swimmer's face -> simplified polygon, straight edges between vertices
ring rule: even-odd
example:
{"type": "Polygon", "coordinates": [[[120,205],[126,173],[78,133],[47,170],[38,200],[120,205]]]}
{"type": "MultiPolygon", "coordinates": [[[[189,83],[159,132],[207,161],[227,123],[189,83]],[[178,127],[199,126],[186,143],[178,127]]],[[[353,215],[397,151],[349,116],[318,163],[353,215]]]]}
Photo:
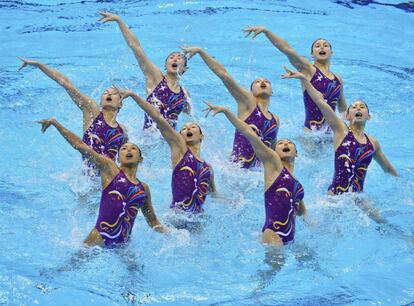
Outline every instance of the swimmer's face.
{"type": "Polygon", "coordinates": [[[313,44],[312,48],[311,57],[315,60],[329,60],[333,54],[332,49],[330,44],[327,40],[321,39],[317,39],[313,44]]]}
{"type": "Polygon", "coordinates": [[[365,122],[370,119],[370,116],[369,111],[367,105],[362,101],[358,100],[354,102],[349,106],[346,116],[346,119],[350,121],[351,122],[365,122]]]}
{"type": "Polygon", "coordinates": [[[297,155],[297,151],[296,146],[291,140],[287,139],[282,139],[278,141],[277,141],[275,150],[276,152],[282,160],[294,160],[297,155]]]}
{"type": "Polygon", "coordinates": [[[252,94],[256,97],[264,96],[265,97],[270,97],[272,94],[272,87],[270,81],[265,78],[258,78],[252,83],[251,88],[251,90],[252,94]]]}
{"type": "Polygon", "coordinates": [[[139,164],[143,159],[141,155],[141,152],[138,146],[134,144],[130,143],[124,143],[119,150],[119,153],[118,158],[121,165],[130,166],[135,166],[139,164]]]}
{"type": "Polygon", "coordinates": [[[185,141],[187,145],[193,145],[201,143],[202,139],[203,139],[203,135],[200,128],[196,123],[192,122],[185,124],[180,131],[180,135],[182,136],[185,141]]]}
{"type": "Polygon", "coordinates": [[[117,91],[113,88],[109,88],[104,91],[101,97],[101,105],[103,109],[114,110],[119,110],[122,106],[122,102],[121,97],[117,91]]]}
{"type": "Polygon", "coordinates": [[[186,64],[186,59],[184,54],[179,52],[173,52],[167,57],[166,61],[165,66],[167,73],[176,74],[182,75],[186,70],[187,69],[186,64]]]}

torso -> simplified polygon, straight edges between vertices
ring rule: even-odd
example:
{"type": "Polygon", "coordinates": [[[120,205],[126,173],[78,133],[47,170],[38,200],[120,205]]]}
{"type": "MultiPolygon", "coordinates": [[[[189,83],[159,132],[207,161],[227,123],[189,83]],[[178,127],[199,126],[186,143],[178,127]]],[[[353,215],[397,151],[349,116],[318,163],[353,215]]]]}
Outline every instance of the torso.
{"type": "Polygon", "coordinates": [[[300,182],[284,167],[279,175],[272,184],[265,192],[265,204],[266,218],[263,230],[269,229],[273,231],[286,243],[294,239],[295,229],[295,219],[299,206],[300,201],[304,199],[304,191],[300,182]]]}
{"type": "Polygon", "coordinates": [[[359,192],[363,191],[363,187],[368,167],[375,153],[374,147],[367,135],[365,135],[366,143],[360,143],[355,137],[351,129],[348,127],[348,131],[341,143],[335,151],[335,167],[333,180],[329,188],[329,192],[336,194],[340,194],[346,192],[359,192]]]}
{"type": "MultiPolygon", "coordinates": [[[[278,130],[278,123],[274,116],[270,112],[270,119],[266,117],[258,105],[244,121],[246,123],[250,126],[261,139],[263,143],[270,147],[276,142],[278,130]]],[[[241,164],[242,168],[250,168],[261,164],[247,138],[242,135],[238,130],[236,130],[233,144],[232,159],[233,161],[241,164]]]]}
{"type": "MultiPolygon", "coordinates": [[[[342,86],[340,81],[333,73],[333,79],[328,78],[318,67],[314,66],[316,70],[310,82],[318,91],[322,93],[326,101],[333,110],[335,111],[337,103],[339,102],[341,96],[342,86]]],[[[304,126],[311,130],[322,130],[329,129],[322,114],[317,105],[313,101],[309,95],[306,90],[303,93],[304,98],[305,114],[305,119],[304,126]]]]}
{"type": "MultiPolygon", "coordinates": [[[[127,141],[127,137],[123,130],[118,123],[116,127],[112,127],[106,122],[102,112],[101,111],[90,126],[84,133],[83,137],[83,141],[96,152],[99,154],[104,155],[114,160],[121,146],[127,141]]],[[[95,169],[94,165],[90,164],[89,165],[90,168],[95,169]]]]}
{"type": "MultiPolygon", "coordinates": [[[[168,85],[165,76],[162,80],[148,96],[146,101],[158,108],[163,117],[167,120],[172,127],[176,128],[176,126],[179,114],[185,109],[187,101],[187,97],[184,91],[181,87],[178,93],[173,92],[168,85]]],[[[145,113],[144,129],[151,127],[154,123],[152,119],[145,113]]]]}
{"type": "Polygon", "coordinates": [[[141,182],[134,183],[130,181],[122,170],[121,170],[110,183],[102,192],[98,218],[95,227],[100,234],[106,246],[118,243],[126,242],[129,239],[136,216],[140,207],[145,204],[146,198],[145,188],[141,182]]]}
{"type": "Polygon", "coordinates": [[[200,160],[188,149],[182,158],[174,168],[172,176],[172,191],[173,199],[170,207],[194,213],[199,213],[203,211],[203,205],[210,187],[211,181],[211,170],[209,165],[205,162],[200,160]]]}

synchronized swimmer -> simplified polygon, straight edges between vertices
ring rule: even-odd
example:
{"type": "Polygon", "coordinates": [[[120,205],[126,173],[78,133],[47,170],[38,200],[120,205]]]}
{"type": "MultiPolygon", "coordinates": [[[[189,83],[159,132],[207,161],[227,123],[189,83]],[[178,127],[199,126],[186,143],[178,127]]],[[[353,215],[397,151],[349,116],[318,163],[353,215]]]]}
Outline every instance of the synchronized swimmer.
{"type": "Polygon", "coordinates": [[[119,151],[120,167],[111,159],[104,155],[98,153],[89,146],[73,133],[60,124],[56,119],[47,119],[37,122],[43,125],[41,129],[43,133],[51,126],[54,126],[58,131],[73,148],[77,150],[100,170],[101,176],[102,192],[97,222],[95,226],[84,241],[87,246],[114,246],[129,240],[135,219],[140,208],[144,215],[149,226],[159,232],[165,232],[166,228],[159,222],[155,214],[152,204],[149,186],[136,178],[138,166],[143,160],[140,149],[134,144],[130,143],[126,143],[122,145],[119,151]]]}
{"type": "MultiPolygon", "coordinates": [[[[101,12],[101,22],[106,22],[116,21],[128,45],[132,50],[145,77],[146,85],[147,101],[158,108],[159,111],[172,127],[176,128],[178,117],[181,112],[190,113],[189,94],[180,85],[180,79],[187,69],[187,59],[181,52],[173,52],[168,55],[165,61],[165,76],[162,72],[146,55],[137,37],[132,33],[119,16],[106,12],[101,12]]],[[[144,129],[153,128],[153,122],[151,117],[145,114],[144,129]]]]}
{"type": "MultiPolygon", "coordinates": [[[[147,100],[143,99],[132,91],[115,87],[105,90],[101,97],[101,110],[95,101],[81,92],[61,73],[37,61],[20,58],[23,62],[19,70],[30,65],[38,68],[64,88],[75,103],[83,111],[83,140],[65,128],[55,119],[47,119],[40,121],[43,133],[52,125],[78,151],[93,169],[100,172],[102,187],[102,195],[96,225],[84,241],[86,245],[114,246],[129,240],[137,213],[141,209],[150,227],[159,232],[166,232],[167,228],[158,221],[153,208],[149,186],[136,178],[138,166],[143,160],[139,147],[127,141],[126,129],[117,122],[116,118],[124,100],[130,96],[145,113],[144,129],[157,128],[170,147],[172,174],[172,200],[170,206],[174,212],[197,215],[203,212],[208,193],[216,194],[213,167],[201,158],[201,146],[204,136],[200,125],[195,122],[188,122],[177,132],[176,125],[180,113],[190,111],[189,95],[180,85],[180,78],[188,68],[187,61],[197,53],[207,65],[222,81],[237,103],[237,115],[230,112],[227,108],[206,103],[205,115],[223,113],[236,129],[231,159],[243,168],[263,166],[264,182],[265,221],[262,231],[262,243],[280,246],[294,241],[296,215],[306,215],[303,186],[294,175],[295,159],[297,155],[297,148],[294,142],[288,139],[277,139],[281,119],[269,110],[270,99],[273,93],[271,84],[267,78],[256,78],[247,90],[237,83],[221,64],[200,47],[181,47],[183,53],[173,51],[165,61],[165,73],[147,58],[137,38],[117,15],[107,12],[101,12],[101,21],[117,23],[128,45],[132,50],[145,77],[147,100]],[[118,154],[119,167],[114,161],[118,154]]],[[[334,195],[351,192],[362,192],[368,167],[372,159],[376,160],[384,170],[394,176],[399,175],[380,148],[379,142],[373,137],[365,134],[365,126],[370,117],[367,104],[359,99],[346,108],[342,79],[330,70],[330,63],[333,52],[330,42],[319,38],[312,43],[311,52],[314,63],[301,56],[285,41],[264,27],[254,26],[242,30],[248,35],[253,34],[253,39],[262,32],[278,50],[285,54],[298,72],[287,69],[282,78],[299,78],[302,87],[305,107],[305,129],[311,131],[324,131],[333,138],[335,152],[334,176],[327,193],[334,195]],[[336,108],[347,117],[349,126],[335,113],[336,108]]]]}
{"type": "MultiPolygon", "coordinates": [[[[250,125],[255,132],[268,147],[274,147],[277,139],[278,128],[280,124],[279,117],[272,114],[268,109],[271,97],[273,93],[271,83],[266,78],[258,78],[251,83],[250,92],[238,84],[218,61],[214,59],[204,50],[199,47],[181,47],[185,55],[189,55],[189,59],[198,53],[207,65],[221,80],[236,101],[238,110],[237,116],[246,123],[250,125]]],[[[232,157],[233,162],[239,163],[242,168],[250,168],[259,165],[259,161],[252,146],[246,138],[240,131],[236,130],[234,138],[232,157]]]]}
{"type": "MultiPolygon", "coordinates": [[[[96,152],[105,155],[114,161],[122,144],[128,140],[126,128],[116,121],[117,116],[122,106],[122,100],[119,94],[113,88],[109,88],[104,91],[101,97],[101,110],[97,102],[83,93],[63,74],[56,70],[49,67],[42,63],[37,61],[20,58],[23,62],[19,70],[23,69],[26,65],[37,67],[49,77],[63,87],[67,92],[75,104],[79,107],[83,114],[83,141],[96,152]]],[[[96,176],[99,172],[93,163],[86,162],[88,165],[87,174],[96,176]]]]}
{"type": "MultiPolygon", "coordinates": [[[[251,34],[253,39],[262,32],[278,50],[285,54],[292,65],[309,79],[311,84],[320,92],[322,93],[326,103],[334,110],[338,107],[339,112],[344,113],[347,108],[343,88],[343,83],[341,78],[330,70],[331,60],[333,52],[331,43],[325,39],[319,38],[312,43],[310,56],[315,60],[313,64],[307,59],[298,54],[286,41],[277,36],[269,30],[264,27],[258,26],[251,26],[242,31],[247,33],[246,38],[251,34]]],[[[303,96],[304,100],[305,116],[304,126],[306,131],[317,131],[321,130],[328,131],[328,127],[326,123],[325,118],[313,99],[309,94],[306,88],[302,85],[303,96]]]]}

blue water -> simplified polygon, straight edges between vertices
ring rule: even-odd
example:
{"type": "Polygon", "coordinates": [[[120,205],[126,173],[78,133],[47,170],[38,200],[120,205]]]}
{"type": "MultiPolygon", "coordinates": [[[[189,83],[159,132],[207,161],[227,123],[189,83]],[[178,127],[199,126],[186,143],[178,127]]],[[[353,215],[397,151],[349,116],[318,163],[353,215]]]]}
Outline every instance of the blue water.
{"type": "MultiPolygon", "coordinates": [[[[118,305],[127,304],[170,305],[407,305],[414,302],[414,246],[403,237],[414,235],[414,188],[413,139],[414,23],[413,6],[395,1],[380,2],[369,1],[88,1],[0,1],[0,129],[1,149],[0,200],[0,305],[118,305]],[[181,82],[191,92],[194,112],[193,118],[183,115],[179,121],[196,120],[201,124],[205,134],[201,155],[213,165],[220,193],[229,200],[222,202],[209,197],[205,207],[206,222],[203,231],[196,233],[180,230],[164,235],[152,232],[140,214],[136,220],[131,243],[121,250],[86,250],[89,259],[75,265],[69,262],[96,221],[99,194],[94,188],[97,184],[80,175],[80,156],[52,128],[43,136],[34,121],[53,116],[81,136],[81,114],[64,90],[35,69],[29,67],[17,73],[20,64],[16,56],[35,58],[65,73],[82,91],[98,100],[102,91],[113,83],[130,88],[144,96],[144,78],[115,24],[101,24],[97,22],[99,10],[109,10],[119,14],[138,36],[149,57],[162,68],[166,55],[180,45],[200,45],[216,57],[241,84],[247,87],[256,76],[265,76],[272,82],[274,91],[270,110],[281,117],[280,137],[290,137],[298,143],[299,151],[295,171],[304,186],[310,226],[298,217],[296,243],[284,249],[284,264],[278,269],[279,256],[259,242],[264,219],[262,171],[241,171],[228,162],[234,130],[224,117],[204,119],[201,112],[203,99],[236,109],[234,101],[217,78],[196,55],[181,82]],[[379,139],[383,150],[402,176],[396,179],[386,175],[374,161],[370,167],[365,187],[365,199],[401,232],[396,234],[384,227],[380,227],[355,206],[352,197],[332,198],[325,195],[333,170],[333,153],[329,144],[314,153],[300,146],[304,114],[299,84],[291,80],[281,80],[282,66],[289,63],[263,36],[253,41],[244,38],[241,29],[254,24],[266,26],[290,42],[299,53],[307,57],[314,38],[325,37],[331,41],[334,53],[332,70],[343,77],[347,103],[361,97],[368,103],[373,116],[367,127],[367,132],[379,139]],[[66,271],[58,272],[59,267],[69,267],[66,271]]],[[[131,139],[142,147],[144,158],[138,177],[151,186],[155,211],[162,223],[169,219],[170,185],[171,172],[168,146],[156,136],[142,134],[143,114],[131,101],[125,101],[118,120],[128,127],[131,139]]]]}

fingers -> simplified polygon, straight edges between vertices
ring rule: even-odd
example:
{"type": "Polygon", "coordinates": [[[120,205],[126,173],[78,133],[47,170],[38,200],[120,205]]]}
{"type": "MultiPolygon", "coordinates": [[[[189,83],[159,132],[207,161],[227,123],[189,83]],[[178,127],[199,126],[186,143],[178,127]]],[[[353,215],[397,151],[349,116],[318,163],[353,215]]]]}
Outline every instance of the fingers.
{"type": "Polygon", "coordinates": [[[18,59],[22,61],[22,63],[18,69],[18,71],[22,70],[26,65],[27,67],[27,60],[25,60],[25,59],[21,57],[17,57],[18,59]]]}
{"type": "Polygon", "coordinates": [[[119,88],[114,84],[112,84],[112,87],[119,93],[121,91],[120,88],[119,88]]]}
{"type": "Polygon", "coordinates": [[[256,30],[255,32],[254,30],[254,35],[252,36],[252,40],[254,40],[256,36],[260,34],[261,32],[256,30]]]}
{"type": "Polygon", "coordinates": [[[22,70],[26,65],[27,67],[27,63],[25,62],[23,62],[19,68],[18,71],[22,70]]]}

